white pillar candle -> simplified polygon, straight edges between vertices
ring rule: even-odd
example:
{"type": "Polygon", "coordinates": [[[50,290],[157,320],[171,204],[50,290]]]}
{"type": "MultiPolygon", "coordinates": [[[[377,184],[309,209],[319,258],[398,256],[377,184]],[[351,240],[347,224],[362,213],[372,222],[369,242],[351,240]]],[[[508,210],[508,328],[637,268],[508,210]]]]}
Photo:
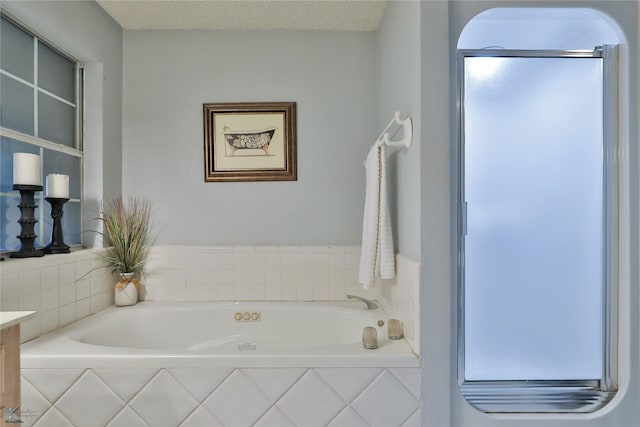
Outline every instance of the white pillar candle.
{"type": "Polygon", "coordinates": [[[52,198],[60,198],[69,199],[69,176],[61,174],[49,174],[46,178],[46,189],[45,196],[52,198]]]}
{"type": "Polygon", "coordinates": [[[41,172],[41,165],[40,156],[36,154],[26,153],[14,153],[13,158],[13,181],[14,185],[42,185],[41,172]]]}

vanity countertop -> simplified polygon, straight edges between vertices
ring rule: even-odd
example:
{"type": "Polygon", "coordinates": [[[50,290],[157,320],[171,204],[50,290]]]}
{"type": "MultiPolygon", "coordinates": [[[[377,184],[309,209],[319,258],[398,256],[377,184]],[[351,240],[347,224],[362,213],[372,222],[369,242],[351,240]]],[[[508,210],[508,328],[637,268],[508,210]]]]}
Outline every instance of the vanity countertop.
{"type": "Polygon", "coordinates": [[[0,330],[10,327],[32,318],[36,316],[36,311],[2,311],[0,314],[0,330]]]}

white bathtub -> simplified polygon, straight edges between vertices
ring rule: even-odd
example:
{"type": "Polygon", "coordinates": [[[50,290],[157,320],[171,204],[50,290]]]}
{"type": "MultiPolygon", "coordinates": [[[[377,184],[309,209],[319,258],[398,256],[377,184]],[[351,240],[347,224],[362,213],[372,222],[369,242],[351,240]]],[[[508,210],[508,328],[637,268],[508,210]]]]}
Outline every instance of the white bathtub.
{"type": "Polygon", "coordinates": [[[180,303],[144,302],[132,307],[112,307],[104,311],[22,345],[21,368],[117,368],[224,367],[247,368],[288,367],[418,367],[420,362],[405,340],[389,340],[386,335],[387,316],[381,309],[369,310],[360,302],[330,303],[275,303],[271,302],[249,303],[180,303]],[[379,349],[365,350],[361,343],[363,327],[376,326],[380,320],[385,324],[378,328],[379,349]],[[236,321],[236,315],[249,316],[249,321],[236,321]]]}

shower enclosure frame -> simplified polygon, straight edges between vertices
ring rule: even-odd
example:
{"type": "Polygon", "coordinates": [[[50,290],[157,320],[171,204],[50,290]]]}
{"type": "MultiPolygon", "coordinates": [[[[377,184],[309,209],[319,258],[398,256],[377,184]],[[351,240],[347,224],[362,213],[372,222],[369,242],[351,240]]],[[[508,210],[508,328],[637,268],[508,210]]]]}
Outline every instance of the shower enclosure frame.
{"type": "Polygon", "coordinates": [[[549,413],[578,412],[595,412],[612,399],[618,388],[617,374],[618,346],[618,263],[619,228],[618,219],[619,166],[618,161],[619,140],[618,135],[618,93],[617,47],[605,45],[596,47],[592,50],[509,50],[497,48],[458,50],[457,67],[457,138],[457,259],[457,361],[458,383],[463,396],[471,405],[484,412],[492,413],[527,412],[549,413]],[[602,225],[603,229],[602,352],[602,370],[600,378],[577,380],[492,380],[486,381],[466,380],[465,373],[465,238],[467,231],[467,209],[465,199],[465,108],[465,60],[469,57],[543,58],[602,58],[603,128],[603,200],[602,225]]]}

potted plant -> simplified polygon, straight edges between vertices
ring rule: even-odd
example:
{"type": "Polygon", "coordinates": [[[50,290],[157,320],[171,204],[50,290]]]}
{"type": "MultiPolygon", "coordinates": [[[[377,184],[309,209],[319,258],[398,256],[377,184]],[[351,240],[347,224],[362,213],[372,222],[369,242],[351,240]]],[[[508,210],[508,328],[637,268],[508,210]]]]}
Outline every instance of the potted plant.
{"type": "Polygon", "coordinates": [[[127,204],[123,200],[121,195],[103,203],[99,219],[103,226],[99,233],[102,237],[104,249],[98,254],[104,264],[111,272],[120,276],[120,280],[115,286],[115,306],[121,306],[135,305],[138,299],[139,280],[143,272],[148,255],[151,238],[151,203],[143,199],[130,197],[127,204]]]}

